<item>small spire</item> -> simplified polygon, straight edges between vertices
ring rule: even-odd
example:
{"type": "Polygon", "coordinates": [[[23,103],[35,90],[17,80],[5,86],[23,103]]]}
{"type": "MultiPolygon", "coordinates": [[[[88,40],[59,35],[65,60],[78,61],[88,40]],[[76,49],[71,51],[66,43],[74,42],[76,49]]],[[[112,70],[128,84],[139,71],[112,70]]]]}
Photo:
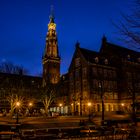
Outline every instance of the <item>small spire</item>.
{"type": "Polygon", "coordinates": [[[50,16],[50,23],[54,23],[54,7],[55,6],[51,5],[51,9],[50,16]]]}
{"type": "Polygon", "coordinates": [[[78,40],[75,45],[76,48],[81,46],[80,45],[79,41],[78,40]]]}
{"type": "Polygon", "coordinates": [[[105,33],[102,38],[102,44],[106,44],[107,40],[106,35],[105,37],[105,33]]]}

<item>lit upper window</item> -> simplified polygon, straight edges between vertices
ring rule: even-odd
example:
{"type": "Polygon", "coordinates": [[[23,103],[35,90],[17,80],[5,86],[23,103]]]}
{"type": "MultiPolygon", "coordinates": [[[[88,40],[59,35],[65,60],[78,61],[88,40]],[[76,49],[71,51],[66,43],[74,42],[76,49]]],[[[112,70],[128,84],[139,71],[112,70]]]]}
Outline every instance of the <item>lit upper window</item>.
{"type": "Polygon", "coordinates": [[[107,66],[108,63],[108,59],[105,59],[104,62],[107,66]]]}
{"type": "Polygon", "coordinates": [[[95,63],[98,63],[99,62],[99,58],[97,57],[95,57],[95,63]]]}

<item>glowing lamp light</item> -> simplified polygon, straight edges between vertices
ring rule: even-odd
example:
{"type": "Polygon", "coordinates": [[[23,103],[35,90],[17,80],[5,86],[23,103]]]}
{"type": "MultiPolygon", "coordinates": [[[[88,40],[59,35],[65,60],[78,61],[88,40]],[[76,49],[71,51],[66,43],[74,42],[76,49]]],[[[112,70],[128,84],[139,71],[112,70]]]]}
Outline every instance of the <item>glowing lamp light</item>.
{"type": "Polygon", "coordinates": [[[91,106],[91,103],[89,101],[88,106],[91,106]]]}
{"type": "Polygon", "coordinates": [[[30,101],[29,106],[31,107],[33,105],[30,101]]]}
{"type": "Polygon", "coordinates": [[[16,106],[19,107],[20,106],[20,102],[16,102],[16,106]]]}

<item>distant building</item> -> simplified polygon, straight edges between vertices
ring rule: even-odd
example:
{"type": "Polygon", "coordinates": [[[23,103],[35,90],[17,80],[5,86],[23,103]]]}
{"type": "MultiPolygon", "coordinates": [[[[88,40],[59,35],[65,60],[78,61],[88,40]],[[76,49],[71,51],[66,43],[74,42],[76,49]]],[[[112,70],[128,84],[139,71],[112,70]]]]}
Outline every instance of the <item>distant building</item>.
{"type": "Polygon", "coordinates": [[[26,75],[16,74],[0,73],[0,112],[5,112],[3,111],[9,112],[10,106],[10,102],[8,102],[7,98],[8,98],[12,95],[18,94],[16,95],[20,96],[25,97],[23,98],[27,100],[23,103],[26,103],[25,106],[28,106],[29,101],[30,102],[35,102],[33,103],[37,105],[37,102],[40,102],[34,99],[37,99],[39,97],[40,89],[42,86],[42,77],[28,76],[26,75]]]}

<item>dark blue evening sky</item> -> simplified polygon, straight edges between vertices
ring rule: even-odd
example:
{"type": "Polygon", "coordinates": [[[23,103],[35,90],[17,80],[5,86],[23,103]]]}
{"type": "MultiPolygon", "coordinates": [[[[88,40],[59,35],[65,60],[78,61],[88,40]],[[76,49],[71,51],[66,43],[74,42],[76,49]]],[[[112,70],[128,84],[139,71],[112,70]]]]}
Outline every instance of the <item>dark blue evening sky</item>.
{"type": "Polygon", "coordinates": [[[111,21],[112,20],[116,22],[120,19],[120,12],[129,13],[131,12],[131,4],[132,0],[0,0],[0,61],[10,61],[14,63],[22,66],[29,70],[30,74],[35,75],[39,75],[42,71],[42,55],[44,50],[45,44],[45,39],[47,31],[47,25],[49,21],[50,5],[54,4],[55,21],[57,25],[57,32],[58,36],[59,50],[61,57],[61,74],[66,73],[70,64],[77,40],[79,41],[82,47],[87,48],[93,50],[99,50],[101,43],[101,39],[104,33],[106,35],[109,42],[115,43],[119,45],[123,44],[118,40],[119,34],[114,26],[111,21]]]}

